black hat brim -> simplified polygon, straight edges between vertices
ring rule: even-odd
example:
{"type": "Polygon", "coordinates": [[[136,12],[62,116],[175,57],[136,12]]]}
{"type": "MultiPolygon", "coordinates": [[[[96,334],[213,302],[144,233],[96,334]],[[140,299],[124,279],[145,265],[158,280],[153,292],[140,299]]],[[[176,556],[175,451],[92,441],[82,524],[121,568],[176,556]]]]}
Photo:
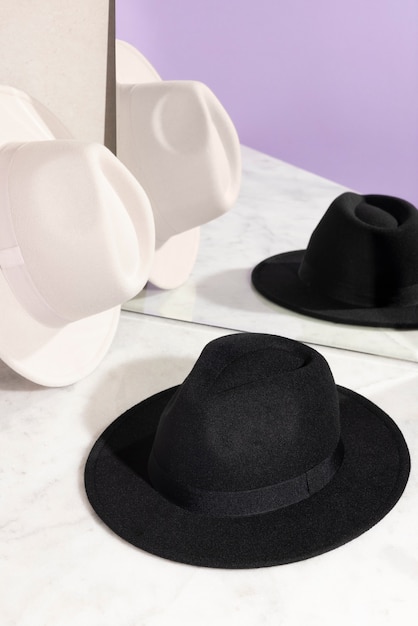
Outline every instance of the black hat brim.
{"type": "Polygon", "coordinates": [[[151,486],[147,473],[147,461],[161,414],[176,391],[177,387],[159,393],[136,405],[113,422],[99,438],[90,452],[85,469],[85,485],[89,501],[96,512],[109,528],[126,541],[150,553],[175,561],[193,565],[220,568],[254,568],[284,564],[309,558],[333,549],[351,540],[366,531],[384,517],[400,498],[409,476],[410,464],[408,449],[400,431],[392,419],[374,404],[352,391],[338,386],[341,417],[341,437],[344,448],[344,457],[341,467],[328,485],[307,499],[277,511],[246,517],[212,517],[191,512],[169,501],[151,486]]]}
{"type": "Polygon", "coordinates": [[[315,291],[300,280],[298,273],[299,267],[306,250],[298,250],[273,256],[261,262],[253,269],[251,278],[255,289],[267,299],[281,306],[307,316],[338,323],[376,327],[382,327],[400,329],[418,329],[418,305],[408,306],[392,306],[362,308],[332,299],[315,291]]]}

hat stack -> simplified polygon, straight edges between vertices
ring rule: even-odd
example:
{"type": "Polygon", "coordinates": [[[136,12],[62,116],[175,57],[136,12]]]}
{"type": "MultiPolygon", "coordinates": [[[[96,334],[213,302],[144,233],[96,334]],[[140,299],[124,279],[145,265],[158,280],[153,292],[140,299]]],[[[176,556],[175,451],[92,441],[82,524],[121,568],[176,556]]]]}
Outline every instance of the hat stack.
{"type": "Polygon", "coordinates": [[[116,157],[102,145],[73,141],[60,123],[47,109],[19,90],[4,86],[0,90],[0,298],[2,313],[0,328],[0,358],[18,373],[39,384],[50,386],[68,385],[82,378],[95,369],[106,353],[116,332],[121,304],[138,292],[147,281],[154,253],[154,221],[149,199],[138,182],[116,157]]]}

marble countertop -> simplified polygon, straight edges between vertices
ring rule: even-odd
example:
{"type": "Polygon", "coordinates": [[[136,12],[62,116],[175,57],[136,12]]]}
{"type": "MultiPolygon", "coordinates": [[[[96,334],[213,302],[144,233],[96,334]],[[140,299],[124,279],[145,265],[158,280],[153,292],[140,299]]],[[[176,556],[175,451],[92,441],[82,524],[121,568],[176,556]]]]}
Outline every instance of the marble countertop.
{"type": "Polygon", "coordinates": [[[337,383],[363,394],[392,416],[403,432],[412,454],[412,472],[404,495],[392,511],[371,530],[341,548],[302,562],[270,568],[232,571],[200,568],[171,562],[146,553],[119,539],[98,519],[88,503],[83,486],[84,463],[92,445],[103,429],[127,408],[156,392],[183,381],[206,343],[230,330],[174,321],[124,312],[112,348],[96,371],[87,378],[67,388],[44,389],[23,379],[0,362],[0,476],[2,505],[0,515],[0,622],[2,626],[170,626],[181,624],[205,626],[224,625],[348,626],[363,624],[382,626],[408,625],[416,623],[418,570],[418,474],[415,463],[418,450],[418,364],[330,348],[317,348],[328,361],[337,383]]]}
{"type": "MultiPolygon", "coordinates": [[[[252,269],[263,259],[278,253],[306,248],[310,235],[334,198],[348,189],[338,184],[247,147],[242,147],[243,175],[240,195],[236,204],[230,212],[201,228],[201,241],[198,257],[191,276],[184,286],[171,291],[162,291],[149,285],[135,298],[125,305],[126,309],[174,319],[189,321],[227,328],[257,332],[269,332],[320,345],[330,346],[410,360],[418,362],[418,330],[402,331],[337,324],[311,318],[289,311],[266,300],[252,287],[250,278],[252,269]]],[[[375,188],[365,193],[380,193],[375,188]]]]}

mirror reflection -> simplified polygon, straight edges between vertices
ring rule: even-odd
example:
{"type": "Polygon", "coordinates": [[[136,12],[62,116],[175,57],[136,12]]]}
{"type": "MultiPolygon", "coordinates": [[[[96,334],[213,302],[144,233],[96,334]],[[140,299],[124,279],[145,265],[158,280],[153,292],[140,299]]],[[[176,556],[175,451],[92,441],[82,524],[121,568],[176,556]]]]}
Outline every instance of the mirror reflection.
{"type": "Polygon", "coordinates": [[[418,93],[412,93],[409,77],[413,73],[412,33],[408,25],[412,8],[381,7],[378,14],[369,6],[337,8],[326,2],[313,6],[301,0],[284,9],[267,0],[256,5],[232,1],[226,9],[215,2],[194,3],[182,0],[174,8],[161,1],[152,3],[117,0],[116,34],[140,50],[164,79],[197,79],[213,90],[231,116],[242,143],[253,147],[242,147],[242,182],[238,199],[231,211],[201,227],[198,255],[190,277],[182,286],[165,291],[150,284],[124,308],[142,313],[241,330],[275,333],[308,342],[415,360],[418,356],[418,331],[385,329],[332,323],[294,313],[267,300],[251,286],[251,270],[265,258],[289,251],[305,249],[312,232],[334,199],[350,188],[366,193],[395,195],[418,205],[418,189],[416,179],[417,156],[412,150],[411,131],[418,131],[418,124],[413,112],[418,104],[418,93]],[[388,45],[377,56],[375,43],[384,32],[388,45]],[[345,35],[355,28],[357,32],[355,51],[345,35]]]}

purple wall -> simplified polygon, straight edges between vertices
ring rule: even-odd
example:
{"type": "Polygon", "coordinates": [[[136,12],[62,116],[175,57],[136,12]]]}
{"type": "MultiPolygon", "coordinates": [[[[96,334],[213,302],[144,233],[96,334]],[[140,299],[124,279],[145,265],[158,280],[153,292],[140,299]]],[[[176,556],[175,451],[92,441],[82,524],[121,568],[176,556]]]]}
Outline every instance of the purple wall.
{"type": "Polygon", "coordinates": [[[198,79],[211,87],[229,112],[237,128],[242,143],[366,193],[386,193],[405,197],[418,206],[418,0],[273,0],[116,0],[116,36],[133,44],[146,55],[165,79],[198,79]]]}

